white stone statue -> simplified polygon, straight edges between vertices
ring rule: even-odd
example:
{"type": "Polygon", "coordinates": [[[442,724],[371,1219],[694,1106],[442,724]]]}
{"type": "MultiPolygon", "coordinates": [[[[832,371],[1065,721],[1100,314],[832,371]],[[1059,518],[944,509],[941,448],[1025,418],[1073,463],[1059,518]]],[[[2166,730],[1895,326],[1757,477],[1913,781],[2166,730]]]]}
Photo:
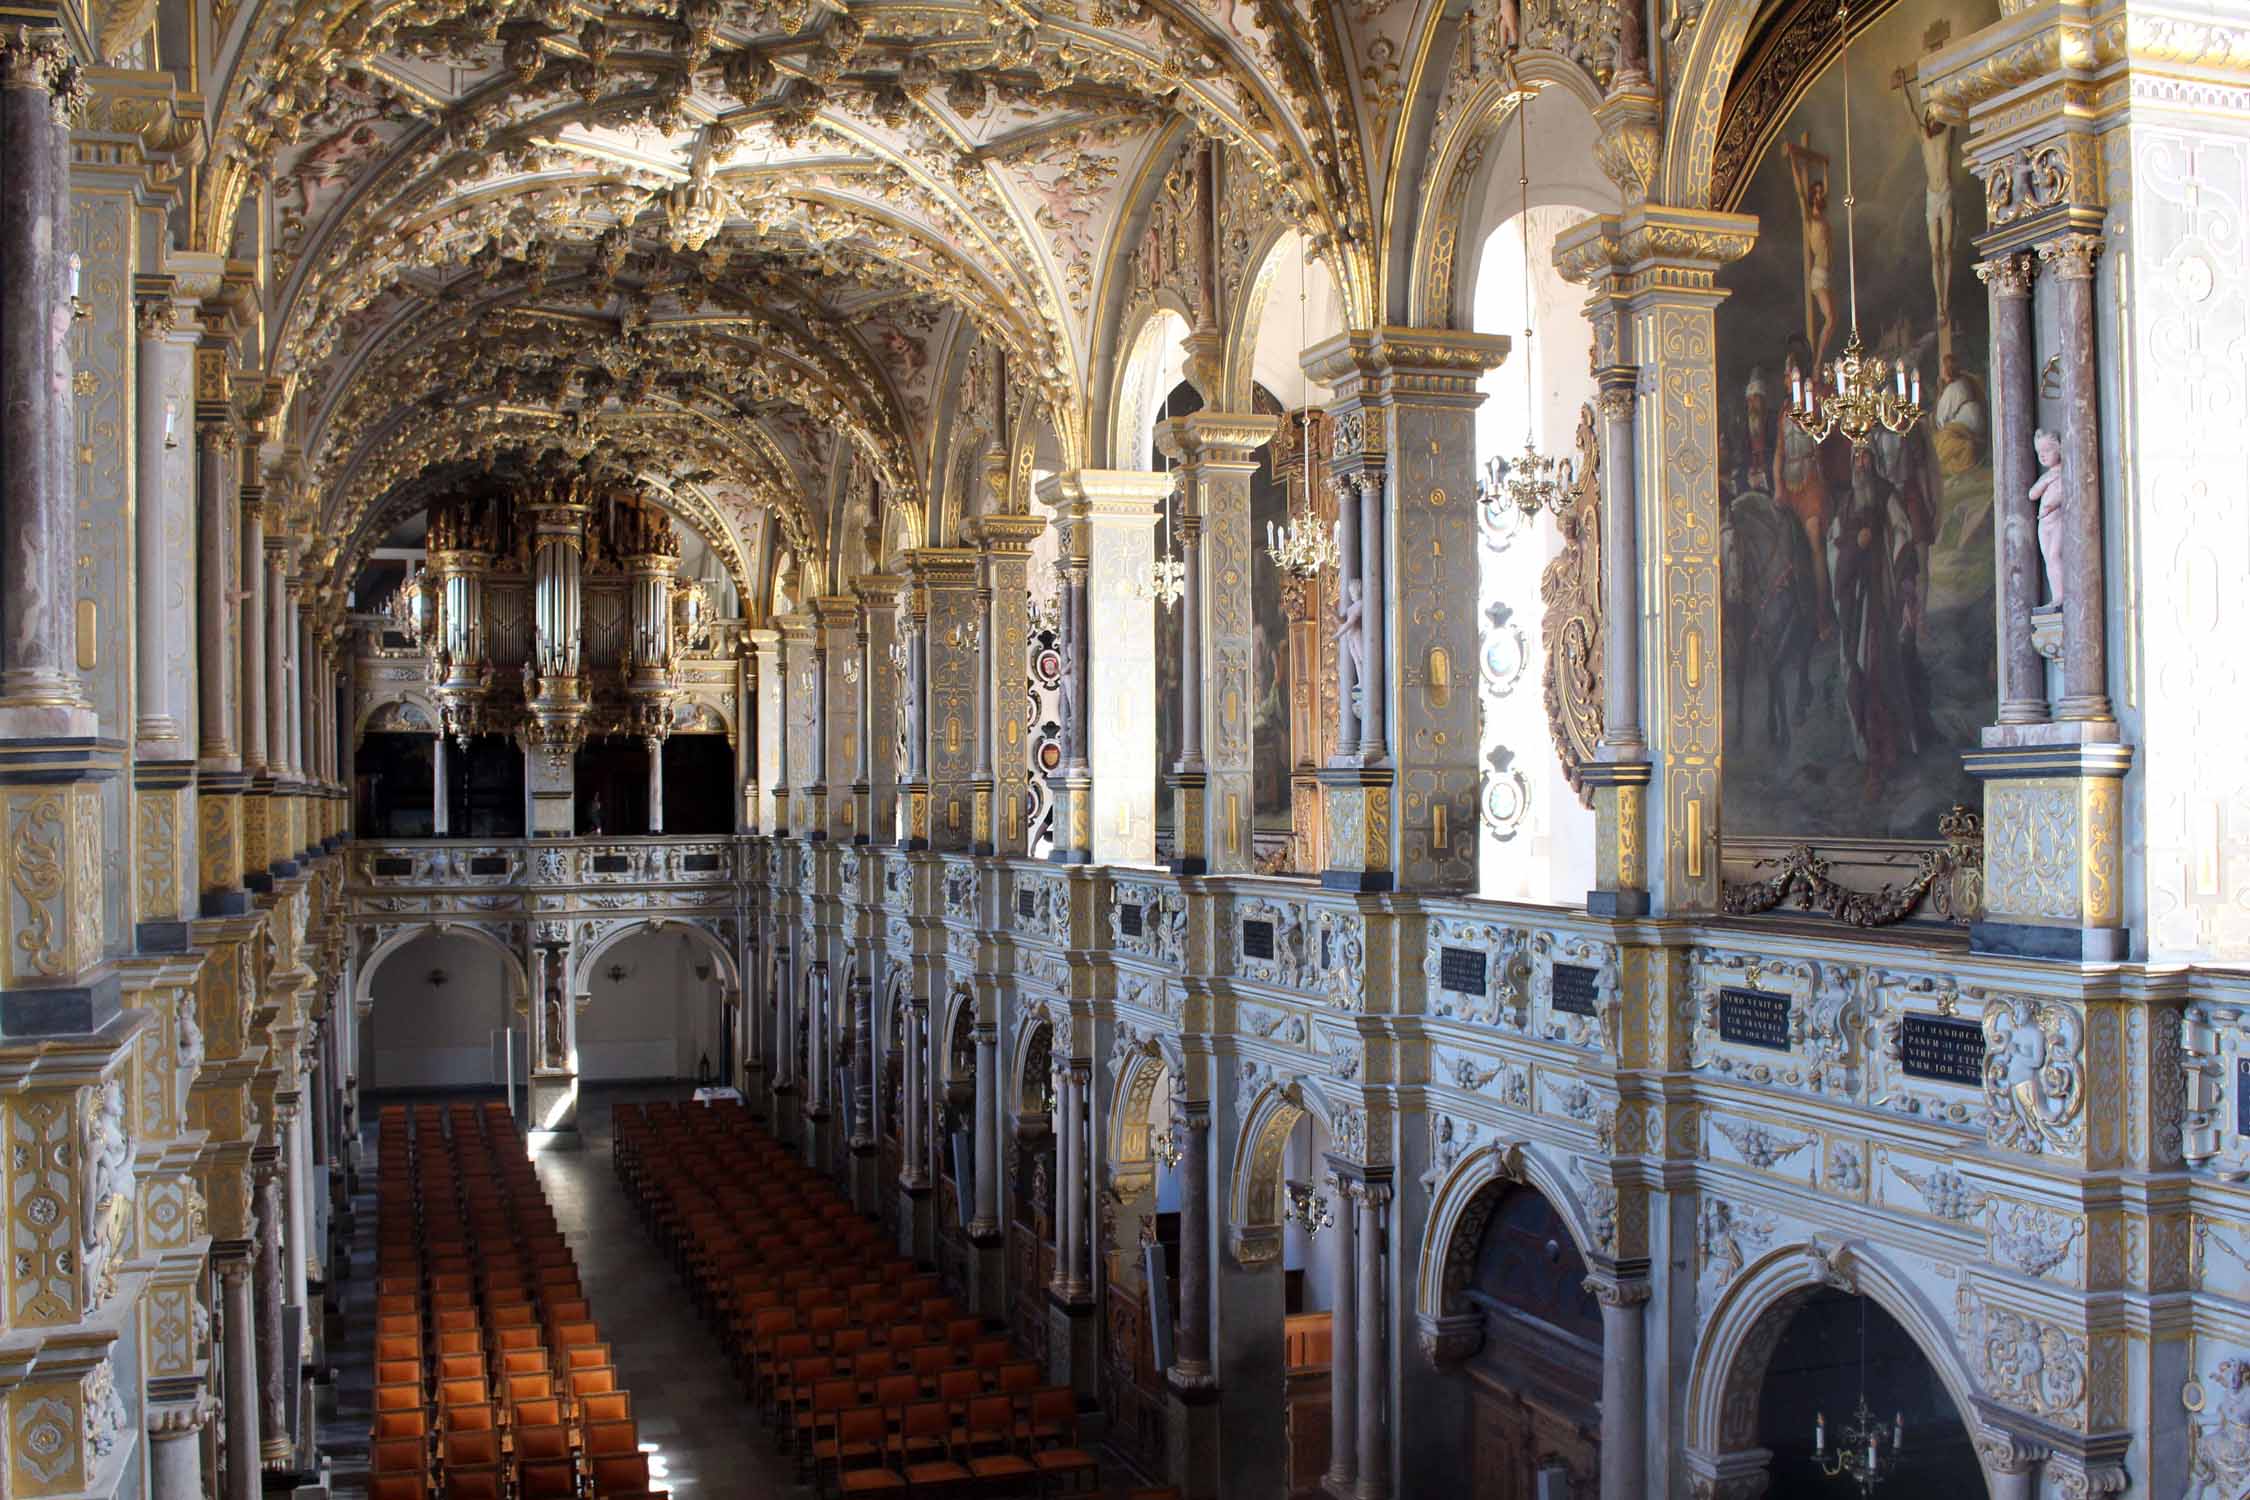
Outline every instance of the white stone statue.
{"type": "Polygon", "coordinates": [[[2068,1005],[2042,1003],[2026,996],[1992,1001],[1982,1018],[1987,1051],[1984,1074],[1985,1092],[1989,1111],[1988,1138],[1994,1146],[2035,1155],[2047,1150],[2074,1150],[2084,1139],[2083,1025],[2068,1005]]]}
{"type": "Polygon", "coordinates": [[[2028,497],[2036,506],[2038,542],[2048,585],[2048,603],[2059,604],[2063,593],[2063,527],[2065,494],[2062,481],[2062,453],[2059,433],[2039,428],[2032,439],[2041,471],[2030,489],[2028,497]]]}
{"type": "MultiPolygon", "coordinates": [[[[1364,662],[1362,581],[1356,577],[1345,580],[1337,605],[1335,638],[1338,644],[1339,694],[1351,705],[1354,717],[1365,723],[1364,702],[1361,690],[1364,662]]],[[[1341,747],[1348,752],[1353,747],[1341,747]]]]}
{"type": "Polygon", "coordinates": [[[84,1260],[96,1303],[103,1301],[114,1284],[116,1260],[122,1250],[132,1203],[134,1184],[123,1082],[112,1078],[101,1085],[84,1124],[82,1138],[85,1178],[82,1223],[84,1260]]]}

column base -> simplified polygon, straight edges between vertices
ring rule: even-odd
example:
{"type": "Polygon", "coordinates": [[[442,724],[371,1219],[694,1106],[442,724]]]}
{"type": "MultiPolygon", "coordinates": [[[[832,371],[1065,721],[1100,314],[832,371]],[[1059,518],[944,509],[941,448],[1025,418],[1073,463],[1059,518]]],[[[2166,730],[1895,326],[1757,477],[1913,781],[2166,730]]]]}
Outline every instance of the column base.
{"type": "Polygon", "coordinates": [[[1082,1401],[1091,1401],[1097,1395],[1095,1346],[1097,1325],[1093,1300],[1075,1289],[1065,1292],[1049,1287],[1046,1314],[1048,1325],[1048,1378],[1051,1385],[1068,1385],[1082,1401]]]}
{"type": "Polygon", "coordinates": [[[1325,841],[1330,864],[1320,875],[1323,889],[1360,893],[1385,892],[1396,889],[1397,876],[1392,853],[1392,803],[1395,773],[1388,768],[1352,765],[1330,765],[1317,774],[1324,791],[1327,822],[1325,841]]]}
{"type": "Polygon", "coordinates": [[[201,893],[199,900],[199,916],[206,918],[236,917],[248,915],[252,908],[250,892],[244,889],[208,890],[201,893]]]}
{"type": "Polygon", "coordinates": [[[1216,1500],[1220,1493],[1220,1412],[1215,1385],[1183,1389],[1167,1380],[1167,1476],[1186,1500],[1216,1500]]]}
{"type": "Polygon", "coordinates": [[[2086,963],[2122,963],[2129,955],[2130,929],[2119,927],[2092,928],[1999,921],[1980,921],[1970,925],[1970,952],[1981,955],[2086,963]]]}
{"type": "Polygon", "coordinates": [[[1648,915],[1650,908],[1649,892],[1641,889],[1593,890],[1587,894],[1586,907],[1589,915],[1612,918],[1636,918],[1648,915]]]}
{"type": "Polygon", "coordinates": [[[1053,863],[1067,865],[1089,865],[1093,863],[1093,856],[1090,850],[1075,850],[1058,848],[1050,851],[1047,859],[1053,863]]]}
{"type": "Polygon", "coordinates": [[[0,990],[0,1036],[12,1041],[93,1034],[107,1026],[121,1011],[120,978],[111,972],[80,985],[0,990]]]}
{"type": "Polygon", "coordinates": [[[934,1196],[928,1184],[897,1183],[898,1211],[897,1224],[899,1253],[923,1265],[934,1263],[935,1254],[934,1196]]]}
{"type": "Polygon", "coordinates": [[[850,1171],[853,1204],[858,1211],[871,1217],[878,1214],[881,1200],[880,1153],[874,1141],[853,1142],[850,1151],[850,1171]]]}
{"type": "Polygon", "coordinates": [[[987,1235],[971,1235],[971,1308],[978,1316],[994,1321],[1005,1321],[1008,1312],[1005,1285],[1004,1235],[994,1231],[987,1235]]]}

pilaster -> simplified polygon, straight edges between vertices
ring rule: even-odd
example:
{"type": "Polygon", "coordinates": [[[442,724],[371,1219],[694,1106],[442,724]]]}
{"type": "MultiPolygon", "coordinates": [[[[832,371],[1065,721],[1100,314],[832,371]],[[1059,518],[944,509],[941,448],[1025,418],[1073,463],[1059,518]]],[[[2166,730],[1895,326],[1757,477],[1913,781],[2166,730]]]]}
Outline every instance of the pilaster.
{"type": "Polygon", "coordinates": [[[982,623],[977,619],[977,552],[963,548],[919,548],[905,554],[906,574],[921,597],[925,713],[921,723],[929,804],[928,846],[941,851],[967,851],[972,843],[975,796],[975,699],[985,688],[978,675],[982,623]]]}
{"type": "Polygon", "coordinates": [[[1003,857],[1021,857],[1028,849],[1029,729],[1024,684],[1028,671],[1030,548],[1048,524],[1043,516],[996,514],[974,518],[969,527],[978,542],[990,603],[985,628],[994,673],[985,688],[990,697],[989,720],[993,742],[993,813],[989,837],[990,852],[1003,857]]]}

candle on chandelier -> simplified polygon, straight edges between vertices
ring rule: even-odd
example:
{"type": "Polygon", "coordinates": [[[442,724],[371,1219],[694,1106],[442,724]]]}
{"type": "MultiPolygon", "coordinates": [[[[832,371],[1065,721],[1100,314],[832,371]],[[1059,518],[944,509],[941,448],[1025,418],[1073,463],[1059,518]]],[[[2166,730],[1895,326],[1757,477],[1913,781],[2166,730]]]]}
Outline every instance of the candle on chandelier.
{"type": "Polygon", "coordinates": [[[1922,385],[1918,368],[1913,372],[1911,401],[1913,405],[1920,407],[1922,399],[1922,385]]]}
{"type": "Polygon", "coordinates": [[[74,300],[79,299],[81,287],[81,258],[75,251],[68,259],[69,295],[74,300]]]}
{"type": "Polygon", "coordinates": [[[1906,365],[1902,360],[1897,366],[1895,371],[1897,394],[1901,401],[1907,400],[1908,390],[1908,373],[1906,365]]]}
{"type": "Polygon", "coordinates": [[[1902,1411],[1894,1411],[1894,1420],[1893,1445],[1895,1453],[1903,1449],[1903,1416],[1902,1411]]]}
{"type": "Polygon", "coordinates": [[[177,447],[175,428],[177,412],[177,402],[172,400],[166,400],[164,412],[163,444],[167,449],[177,447]]]}
{"type": "Polygon", "coordinates": [[[1824,1412],[1817,1412],[1816,1417],[1815,1444],[1815,1454],[1819,1455],[1825,1453],[1825,1417],[1824,1412]]]}

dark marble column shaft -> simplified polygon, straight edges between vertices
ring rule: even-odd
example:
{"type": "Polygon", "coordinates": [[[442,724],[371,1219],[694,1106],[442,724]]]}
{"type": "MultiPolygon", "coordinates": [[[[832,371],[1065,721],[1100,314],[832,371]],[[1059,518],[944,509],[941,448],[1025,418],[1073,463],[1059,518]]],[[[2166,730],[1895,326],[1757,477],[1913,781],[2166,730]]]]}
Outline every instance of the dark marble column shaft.
{"type": "Polygon", "coordinates": [[[1185,1127],[1181,1161],[1181,1274],[1175,1378],[1182,1385],[1209,1385],[1214,1373],[1211,1316],[1211,1113],[1208,1101],[1181,1101],[1179,1108],[1185,1127]]]}
{"type": "Polygon", "coordinates": [[[207,761],[235,761],[240,754],[230,686],[240,665],[230,647],[234,633],[230,625],[233,521],[237,502],[232,490],[232,456],[236,447],[236,434],[230,423],[214,421],[198,423],[198,532],[197,611],[199,696],[199,754],[207,761]]]}
{"type": "Polygon", "coordinates": [[[1601,549],[1604,597],[1604,717],[1601,744],[1607,759],[1622,762],[1645,760],[1647,752],[1641,718],[1640,604],[1633,370],[1626,366],[1620,379],[1605,379],[1600,390],[1602,489],[1601,549]]]}
{"type": "Polygon", "coordinates": [[[2063,407],[2062,464],[2066,503],[2064,544],[2066,580],[2062,592],[2064,636],[2062,695],[2054,710],[2057,720],[2107,722],[2113,718],[2106,685],[2106,601],[2100,461],[2100,418],[2097,388],[2094,271],[2103,247],[2099,236],[2072,234],[2040,247],[2057,285],[2056,305],[2063,407]]]}
{"type": "Polygon", "coordinates": [[[1380,471],[1368,471],[1357,476],[1360,507],[1359,535],[1362,573],[1362,656],[1361,673],[1363,705],[1360,728],[1360,759],[1367,764],[1381,763],[1389,754],[1386,691],[1387,677],[1384,569],[1385,533],[1384,477],[1380,471]]]}
{"type": "Polygon", "coordinates": [[[257,1333],[255,1267],[247,1253],[217,1261],[216,1270],[222,1300],[221,1315],[223,1346],[225,1423],[225,1500],[258,1500],[262,1493],[260,1405],[260,1341],[257,1333]]]}
{"type": "Polygon", "coordinates": [[[2031,611],[2039,601],[2040,570],[2036,508],[2029,495],[2038,473],[2033,441],[2037,407],[2037,364],[2031,294],[2037,263],[2033,255],[2014,251],[1977,268],[1988,289],[1993,344],[1991,418],[1998,516],[1997,535],[2000,724],[2041,723],[2048,719],[2045,665],[2032,641],[2031,611]]]}

